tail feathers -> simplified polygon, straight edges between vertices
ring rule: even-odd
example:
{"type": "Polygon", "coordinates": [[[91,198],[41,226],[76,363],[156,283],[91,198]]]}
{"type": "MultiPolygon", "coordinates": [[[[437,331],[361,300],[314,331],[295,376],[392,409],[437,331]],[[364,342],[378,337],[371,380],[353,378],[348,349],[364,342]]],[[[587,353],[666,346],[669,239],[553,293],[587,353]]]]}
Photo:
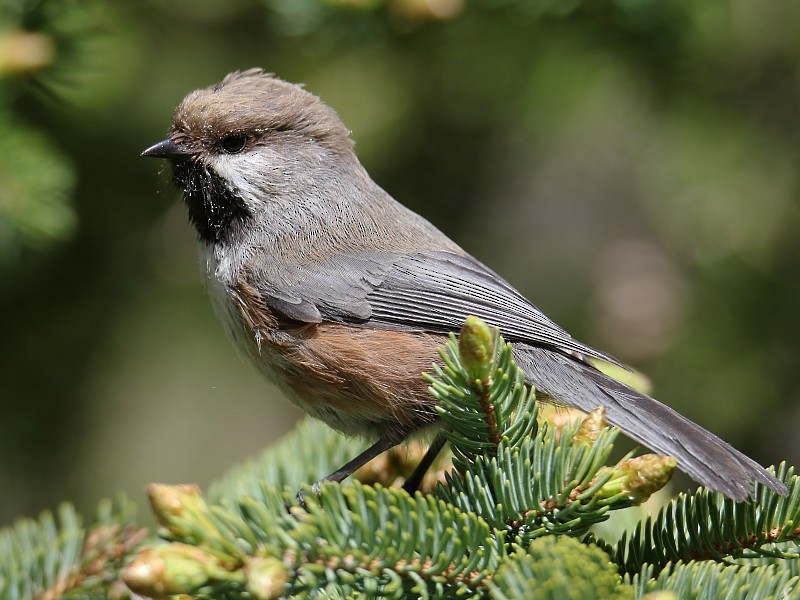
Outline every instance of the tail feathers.
{"type": "Polygon", "coordinates": [[[677,458],[679,468],[703,485],[738,501],[742,501],[753,495],[753,482],[758,481],[781,495],[788,495],[787,487],[758,464],[710,432],[654,399],[633,390],[587,365],[569,357],[543,348],[515,343],[514,352],[516,361],[526,374],[527,378],[537,389],[570,406],[588,412],[600,406],[605,407],[608,422],[618,427],[629,437],[656,452],[677,458]]]}

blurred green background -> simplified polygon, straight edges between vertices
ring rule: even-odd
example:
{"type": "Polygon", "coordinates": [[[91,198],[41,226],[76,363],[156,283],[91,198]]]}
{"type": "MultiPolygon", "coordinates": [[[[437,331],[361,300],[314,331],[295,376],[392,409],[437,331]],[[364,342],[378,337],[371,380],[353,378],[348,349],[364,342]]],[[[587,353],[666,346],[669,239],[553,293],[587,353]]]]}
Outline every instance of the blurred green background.
{"type": "Polygon", "coordinates": [[[353,133],[360,158],[379,183],[501,274],[573,334],[646,372],[654,382],[655,395],[764,463],[800,463],[800,40],[800,3],[793,0],[560,0],[0,0],[0,511],[0,525],[68,498],[84,509],[121,488],[141,502],[147,481],[205,483],[290,429],[298,414],[238,358],[218,324],[200,283],[192,233],[165,166],[137,155],[166,132],[173,108],[189,90],[214,83],[231,70],[260,66],[311,90],[336,108],[353,133]]]}

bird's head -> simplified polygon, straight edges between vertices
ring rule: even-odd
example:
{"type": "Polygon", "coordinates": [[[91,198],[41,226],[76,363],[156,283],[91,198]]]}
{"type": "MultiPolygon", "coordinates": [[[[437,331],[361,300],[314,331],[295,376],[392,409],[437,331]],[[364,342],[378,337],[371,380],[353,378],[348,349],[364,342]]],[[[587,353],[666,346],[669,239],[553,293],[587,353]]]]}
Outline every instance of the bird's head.
{"type": "Polygon", "coordinates": [[[167,159],[173,164],[173,181],[183,192],[191,221],[203,241],[216,243],[225,241],[233,232],[262,211],[266,203],[292,200],[300,190],[314,190],[320,181],[337,177],[337,171],[352,165],[356,161],[349,133],[334,110],[300,86],[283,81],[258,69],[230,73],[218,84],[189,93],[176,109],[169,135],[143,152],[143,156],[167,159]]]}

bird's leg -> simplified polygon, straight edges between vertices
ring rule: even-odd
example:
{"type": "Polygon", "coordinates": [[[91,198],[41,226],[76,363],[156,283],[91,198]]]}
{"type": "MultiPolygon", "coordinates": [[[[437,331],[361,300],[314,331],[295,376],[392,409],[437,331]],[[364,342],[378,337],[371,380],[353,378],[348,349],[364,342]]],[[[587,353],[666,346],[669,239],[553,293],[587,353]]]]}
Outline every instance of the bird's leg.
{"type": "MultiPolygon", "coordinates": [[[[328,482],[340,482],[349,476],[359,468],[383,452],[399,444],[403,440],[393,436],[382,436],[379,440],[356,457],[335,471],[323,478],[318,480],[311,485],[312,489],[315,494],[319,494],[321,484],[328,482]]],[[[299,491],[296,496],[298,503],[304,507],[305,505],[303,492],[299,491]]]]}
{"type": "Polygon", "coordinates": [[[418,488],[424,476],[437,456],[440,452],[446,442],[445,436],[439,431],[420,462],[405,482],[402,488],[412,495],[418,488]]]}

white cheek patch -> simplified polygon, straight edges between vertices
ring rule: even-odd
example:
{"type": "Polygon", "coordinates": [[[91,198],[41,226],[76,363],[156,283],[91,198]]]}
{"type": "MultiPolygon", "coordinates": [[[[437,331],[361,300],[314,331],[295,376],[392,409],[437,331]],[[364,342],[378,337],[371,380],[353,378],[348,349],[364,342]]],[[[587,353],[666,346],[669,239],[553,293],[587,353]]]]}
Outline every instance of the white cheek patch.
{"type": "Polygon", "coordinates": [[[281,146],[259,145],[249,151],[238,154],[219,154],[211,156],[208,161],[209,168],[216,173],[237,196],[241,197],[249,209],[253,211],[270,199],[293,196],[298,188],[313,192],[318,186],[315,179],[318,175],[320,165],[324,163],[328,156],[324,149],[310,141],[299,148],[293,147],[290,155],[285,154],[281,146]]]}
{"type": "Polygon", "coordinates": [[[220,154],[213,156],[209,162],[210,168],[225,181],[230,190],[242,199],[250,209],[254,209],[264,201],[265,196],[276,191],[272,188],[276,179],[275,174],[280,172],[281,157],[275,152],[267,148],[262,147],[257,150],[235,155],[220,154]]]}

